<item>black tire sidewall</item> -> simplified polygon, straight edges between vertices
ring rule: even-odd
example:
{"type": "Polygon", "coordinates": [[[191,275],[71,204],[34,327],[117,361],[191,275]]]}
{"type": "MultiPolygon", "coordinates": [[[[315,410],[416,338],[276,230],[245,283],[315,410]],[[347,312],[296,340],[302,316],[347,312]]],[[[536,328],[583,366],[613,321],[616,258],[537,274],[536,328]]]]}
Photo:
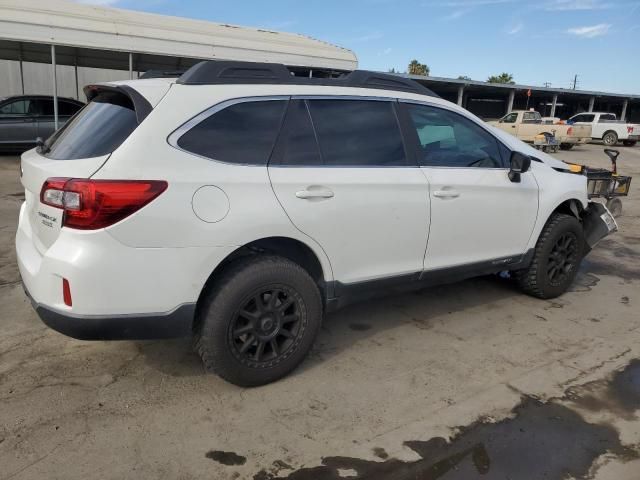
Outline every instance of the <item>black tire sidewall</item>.
{"type": "Polygon", "coordinates": [[[322,321],[322,303],[318,287],[306,271],[296,264],[282,257],[268,256],[246,261],[232,269],[233,271],[221,278],[218,286],[209,293],[203,306],[202,315],[202,323],[197,342],[199,351],[207,368],[231,383],[242,386],[257,386],[272,382],[286,375],[302,362],[314,343],[322,321]],[[234,355],[228,342],[229,327],[237,311],[250,293],[271,285],[283,285],[293,290],[301,302],[303,309],[304,332],[288,355],[272,365],[259,367],[249,366],[242,362],[234,355]]]}
{"type": "Polygon", "coordinates": [[[584,233],[581,224],[575,217],[567,216],[563,216],[552,228],[546,237],[544,242],[539,247],[537,254],[539,258],[538,263],[538,270],[536,273],[536,281],[547,299],[558,296],[565,292],[573,282],[583,256],[584,248],[584,233]],[[576,259],[571,272],[564,281],[558,285],[553,285],[548,277],[547,270],[547,265],[549,256],[558,239],[564,234],[569,232],[574,233],[577,241],[577,250],[576,259]]]}

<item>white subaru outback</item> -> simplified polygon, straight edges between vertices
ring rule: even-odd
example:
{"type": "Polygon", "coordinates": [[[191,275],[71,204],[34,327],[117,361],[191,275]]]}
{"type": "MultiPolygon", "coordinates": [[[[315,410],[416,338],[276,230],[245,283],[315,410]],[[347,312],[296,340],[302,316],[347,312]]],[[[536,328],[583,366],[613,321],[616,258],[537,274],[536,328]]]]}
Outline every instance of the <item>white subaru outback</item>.
{"type": "Polygon", "coordinates": [[[210,61],[197,64],[177,79],[160,78],[89,85],[85,90],[90,103],[42,145],[22,155],[21,172],[26,198],[21,208],[16,243],[20,271],[26,291],[41,319],[53,329],[78,339],[147,339],[195,335],[196,347],[207,369],[238,385],[253,386],[273,381],[293,370],[310,350],[325,314],[357,299],[402,287],[418,287],[509,270],[525,292],[544,299],[560,295],[570,286],[583,255],[616,225],[603,206],[588,201],[585,176],[569,172],[568,166],[485,124],[475,116],[407,79],[359,70],[335,79],[296,77],[284,65],[210,61]]]}

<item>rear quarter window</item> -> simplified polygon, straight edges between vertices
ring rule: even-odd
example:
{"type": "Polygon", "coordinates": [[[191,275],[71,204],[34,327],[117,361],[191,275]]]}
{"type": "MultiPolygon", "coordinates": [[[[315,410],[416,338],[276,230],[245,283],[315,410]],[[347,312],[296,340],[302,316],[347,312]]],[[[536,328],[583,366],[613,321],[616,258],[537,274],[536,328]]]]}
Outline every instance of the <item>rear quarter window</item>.
{"type": "Polygon", "coordinates": [[[286,100],[265,100],[261,101],[249,101],[233,104],[209,116],[182,135],[177,142],[178,147],[188,152],[211,159],[227,163],[250,165],[266,165],[271,154],[280,126],[286,105],[286,100]]]}
{"type": "Polygon", "coordinates": [[[122,144],[138,125],[136,114],[131,100],[125,95],[115,92],[101,92],[74,117],[45,142],[45,156],[54,159],[75,159],[96,157],[109,154],[122,144]]]}

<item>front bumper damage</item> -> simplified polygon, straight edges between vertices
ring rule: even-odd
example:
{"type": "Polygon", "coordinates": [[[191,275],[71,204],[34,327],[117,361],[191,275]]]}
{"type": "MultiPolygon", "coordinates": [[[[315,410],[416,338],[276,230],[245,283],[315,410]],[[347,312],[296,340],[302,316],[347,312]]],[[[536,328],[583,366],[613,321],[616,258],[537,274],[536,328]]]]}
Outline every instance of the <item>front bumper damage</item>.
{"type": "Polygon", "coordinates": [[[588,206],[581,214],[582,223],[585,236],[585,242],[590,250],[601,240],[610,234],[618,230],[618,225],[614,218],[605,205],[597,202],[589,202],[588,206]]]}

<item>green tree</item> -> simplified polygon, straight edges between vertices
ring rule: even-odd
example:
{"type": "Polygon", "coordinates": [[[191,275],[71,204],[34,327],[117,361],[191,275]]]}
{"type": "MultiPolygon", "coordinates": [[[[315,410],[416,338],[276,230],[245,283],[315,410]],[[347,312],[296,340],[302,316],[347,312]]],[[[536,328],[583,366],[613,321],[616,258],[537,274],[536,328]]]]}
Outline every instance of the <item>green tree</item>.
{"type": "Polygon", "coordinates": [[[457,79],[462,80],[467,80],[471,81],[472,79],[470,77],[462,75],[461,75],[457,77],[457,79]]]}
{"type": "Polygon", "coordinates": [[[388,68],[388,73],[401,73],[399,72],[398,72],[394,69],[396,68],[390,68],[389,70],[388,68]]]}
{"type": "Polygon", "coordinates": [[[513,75],[509,73],[504,72],[499,75],[494,75],[490,76],[487,80],[487,82],[492,83],[511,84],[515,84],[514,80],[513,79],[513,75]]]}
{"type": "Polygon", "coordinates": [[[421,64],[415,59],[409,63],[408,68],[408,74],[414,75],[429,76],[430,71],[429,67],[425,64],[421,64]]]}

